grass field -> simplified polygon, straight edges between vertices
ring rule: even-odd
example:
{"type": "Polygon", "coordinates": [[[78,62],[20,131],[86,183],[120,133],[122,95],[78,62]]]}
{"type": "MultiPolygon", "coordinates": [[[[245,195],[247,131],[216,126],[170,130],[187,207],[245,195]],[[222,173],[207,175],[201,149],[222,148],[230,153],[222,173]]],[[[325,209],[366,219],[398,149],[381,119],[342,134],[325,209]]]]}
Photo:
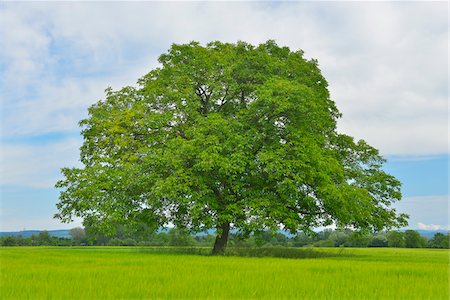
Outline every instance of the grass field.
{"type": "Polygon", "coordinates": [[[159,299],[163,298],[178,299],[390,299],[449,299],[449,250],[414,249],[319,249],[315,258],[292,259],[268,257],[241,257],[229,256],[221,257],[181,254],[176,251],[147,248],[117,247],[82,247],[78,248],[52,247],[19,247],[15,248],[0,248],[0,299],[159,299]]]}

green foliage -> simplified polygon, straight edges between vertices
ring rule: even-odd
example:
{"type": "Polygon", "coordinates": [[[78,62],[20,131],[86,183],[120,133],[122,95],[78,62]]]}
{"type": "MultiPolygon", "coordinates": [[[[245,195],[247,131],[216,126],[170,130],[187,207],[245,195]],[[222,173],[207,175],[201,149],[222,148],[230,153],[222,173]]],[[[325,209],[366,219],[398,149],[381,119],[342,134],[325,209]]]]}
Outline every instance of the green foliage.
{"type": "Polygon", "coordinates": [[[10,236],[8,236],[2,239],[2,246],[16,246],[17,244],[17,238],[10,236]]]}
{"type": "Polygon", "coordinates": [[[334,241],[333,240],[325,239],[326,240],[321,240],[317,242],[316,241],[313,245],[316,247],[334,247],[335,245],[334,241]]]}
{"type": "Polygon", "coordinates": [[[384,236],[376,236],[371,238],[367,246],[370,247],[388,247],[388,241],[386,237],[384,236]]]}
{"type": "Polygon", "coordinates": [[[170,223],[195,233],[216,227],[218,236],[227,235],[230,224],[245,235],[263,229],[277,230],[280,225],[294,234],[299,230],[309,232],[315,227],[333,224],[368,231],[406,225],[406,214],[397,214],[390,204],[401,199],[400,182],[382,170],[384,160],[376,150],[363,141],[356,142],[350,137],[336,132],[336,121],[340,115],[328,92],[327,84],[318,67],[317,61],[304,59],[302,51],[293,51],[269,41],[256,47],[243,42],[235,44],[215,42],[202,46],[195,42],[182,45],[175,44],[159,58],[160,66],[140,79],[137,87],[126,87],[117,91],[106,89],[106,99],[90,107],[88,118],[80,122],[84,139],[80,155],[84,168],[62,168],[64,178],[55,185],[61,189],[56,218],[69,222],[74,217],[84,218],[84,225],[100,232],[113,233],[119,224],[126,224],[125,230],[155,230],[170,223]]]}
{"type": "Polygon", "coordinates": [[[441,233],[436,233],[433,237],[433,238],[428,241],[428,247],[433,248],[449,248],[450,234],[445,235],[441,233]]]}
{"type": "Polygon", "coordinates": [[[348,239],[345,243],[344,245],[347,247],[357,247],[359,248],[366,247],[368,246],[370,241],[370,237],[360,232],[355,232],[350,235],[348,239]]]}
{"type": "Polygon", "coordinates": [[[195,242],[195,240],[190,236],[188,231],[184,230],[185,229],[172,228],[169,232],[169,245],[174,246],[192,246],[195,242]]]}
{"type": "Polygon", "coordinates": [[[348,238],[354,233],[352,232],[338,230],[334,230],[327,238],[333,242],[333,247],[337,247],[344,246],[346,242],[350,239],[348,238]]]}
{"type": "MultiPolygon", "coordinates": [[[[412,230],[404,232],[383,232],[370,234],[361,232],[355,232],[348,229],[342,230],[333,230],[327,229],[312,235],[308,235],[302,232],[297,233],[294,237],[279,232],[267,231],[259,231],[249,236],[245,236],[238,232],[230,234],[230,246],[245,252],[245,248],[250,250],[260,248],[319,247],[398,247],[420,248],[424,247],[433,248],[448,248],[449,234],[436,233],[434,237],[428,241],[417,232],[412,230]]],[[[172,228],[167,231],[153,232],[146,235],[127,233],[119,227],[114,235],[103,236],[96,233],[92,235],[92,231],[76,228],[72,233],[72,239],[48,237],[46,233],[42,234],[45,238],[41,240],[37,234],[27,239],[20,236],[10,236],[0,237],[0,246],[29,246],[56,245],[60,246],[79,245],[88,245],[87,241],[92,245],[125,246],[170,246],[211,247],[214,243],[214,235],[205,233],[194,235],[181,228],[172,228]],[[86,232],[82,243],[75,239],[76,233],[86,232]]]]}
{"type": "Polygon", "coordinates": [[[254,234],[254,240],[256,245],[258,246],[267,245],[267,244],[275,246],[286,246],[288,242],[288,237],[285,235],[278,232],[268,231],[259,231],[254,234]]]}
{"type": "Polygon", "coordinates": [[[292,244],[290,244],[294,247],[302,247],[307,245],[312,244],[312,238],[308,235],[302,232],[298,232],[291,240],[292,244]]]}
{"type": "Polygon", "coordinates": [[[71,240],[66,238],[57,237],[51,236],[47,236],[48,233],[45,233],[41,235],[33,235],[27,238],[20,236],[8,236],[0,237],[0,246],[67,246],[71,245],[71,240]]]}
{"type": "Polygon", "coordinates": [[[41,231],[37,236],[35,240],[37,240],[40,246],[41,245],[52,245],[50,233],[49,235],[48,231],[44,230],[45,231],[41,231]]]}
{"type": "Polygon", "coordinates": [[[391,247],[405,247],[406,245],[403,232],[391,231],[388,235],[388,246],[391,247]]]}
{"type": "Polygon", "coordinates": [[[426,243],[427,243],[426,239],[421,236],[420,235],[417,231],[411,230],[406,230],[404,233],[405,247],[410,248],[420,248],[425,247],[426,243]]]}
{"type": "Polygon", "coordinates": [[[69,235],[70,235],[73,241],[74,245],[86,245],[87,243],[87,239],[86,234],[83,228],[77,227],[78,228],[73,228],[69,231],[69,235]]]}
{"type": "Polygon", "coordinates": [[[133,239],[129,238],[123,239],[124,240],[115,237],[115,238],[110,239],[107,243],[108,246],[136,246],[136,241],[133,239]]]}

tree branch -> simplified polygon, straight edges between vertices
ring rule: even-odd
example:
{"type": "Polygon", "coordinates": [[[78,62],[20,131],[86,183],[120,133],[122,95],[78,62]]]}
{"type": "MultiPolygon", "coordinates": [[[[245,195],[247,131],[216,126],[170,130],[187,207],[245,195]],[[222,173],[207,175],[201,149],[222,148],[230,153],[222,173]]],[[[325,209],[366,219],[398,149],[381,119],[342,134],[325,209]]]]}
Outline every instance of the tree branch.
{"type": "Polygon", "coordinates": [[[222,107],[226,102],[225,100],[228,95],[229,88],[227,87],[225,91],[225,93],[221,100],[221,102],[217,110],[218,112],[220,111],[222,107]]]}

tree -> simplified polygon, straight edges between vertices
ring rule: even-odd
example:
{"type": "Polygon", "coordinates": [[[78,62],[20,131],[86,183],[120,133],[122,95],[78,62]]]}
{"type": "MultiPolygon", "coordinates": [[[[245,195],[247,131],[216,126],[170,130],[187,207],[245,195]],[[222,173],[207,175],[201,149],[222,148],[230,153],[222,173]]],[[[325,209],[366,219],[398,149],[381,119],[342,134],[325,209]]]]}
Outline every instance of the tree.
{"type": "Polygon", "coordinates": [[[302,247],[313,243],[312,237],[302,232],[298,232],[297,235],[292,238],[292,246],[297,247],[302,247]]]}
{"type": "Polygon", "coordinates": [[[41,245],[51,245],[51,237],[48,231],[44,230],[45,231],[41,231],[38,235],[38,240],[40,241],[41,245]]]}
{"type": "Polygon", "coordinates": [[[428,247],[433,248],[449,248],[449,244],[450,238],[449,234],[445,235],[443,233],[437,232],[428,242],[428,247]]]}
{"type": "Polygon", "coordinates": [[[388,245],[388,241],[386,237],[384,236],[375,236],[373,237],[372,237],[367,246],[370,247],[387,247],[388,245]]]}
{"type": "Polygon", "coordinates": [[[87,240],[86,238],[86,234],[83,228],[79,227],[75,227],[77,228],[72,228],[69,232],[69,234],[76,245],[86,244],[87,240]]]}
{"type": "Polygon", "coordinates": [[[406,215],[397,213],[390,205],[401,198],[400,182],[382,170],[383,160],[378,151],[361,140],[356,143],[352,137],[336,132],[336,121],[341,115],[329,95],[326,81],[320,71],[316,60],[305,60],[302,51],[293,51],[269,41],[256,47],[241,41],[235,44],[215,42],[202,46],[196,42],[180,45],[175,44],[158,59],[161,65],[140,79],[136,88],[128,86],[116,91],[106,89],[106,99],[89,107],[89,117],[80,122],[84,139],[80,155],[84,168],[62,168],[64,178],[55,185],[61,189],[56,217],[66,222],[77,216],[105,231],[114,230],[114,224],[126,223],[129,229],[144,225],[150,231],[170,223],[193,232],[216,228],[216,238],[212,253],[219,254],[224,252],[231,226],[246,235],[261,229],[276,230],[281,227],[293,233],[301,230],[310,233],[313,227],[333,225],[371,231],[406,224],[406,215]]]}
{"type": "Polygon", "coordinates": [[[2,238],[1,242],[2,240],[1,246],[17,246],[18,242],[17,244],[17,238],[13,236],[7,236],[3,238],[2,238]]]}
{"type": "Polygon", "coordinates": [[[193,245],[194,241],[193,237],[191,237],[187,231],[182,229],[174,228],[172,228],[169,232],[168,234],[169,238],[169,245],[174,246],[188,246],[193,245]]]}
{"type": "Polygon", "coordinates": [[[334,246],[339,247],[345,244],[349,238],[349,236],[347,232],[336,230],[337,231],[333,231],[329,236],[328,239],[332,240],[334,242],[334,246]]]}
{"type": "Polygon", "coordinates": [[[405,247],[406,243],[405,245],[404,232],[390,231],[387,238],[388,242],[388,247],[394,247],[401,248],[405,247]]]}
{"type": "Polygon", "coordinates": [[[359,248],[363,247],[367,247],[370,241],[370,237],[362,232],[353,232],[349,237],[345,243],[344,246],[349,247],[359,247],[359,248]]]}
{"type": "Polygon", "coordinates": [[[420,248],[425,247],[426,243],[426,239],[420,235],[417,231],[413,230],[407,230],[404,232],[405,246],[405,247],[410,248],[420,248]]]}

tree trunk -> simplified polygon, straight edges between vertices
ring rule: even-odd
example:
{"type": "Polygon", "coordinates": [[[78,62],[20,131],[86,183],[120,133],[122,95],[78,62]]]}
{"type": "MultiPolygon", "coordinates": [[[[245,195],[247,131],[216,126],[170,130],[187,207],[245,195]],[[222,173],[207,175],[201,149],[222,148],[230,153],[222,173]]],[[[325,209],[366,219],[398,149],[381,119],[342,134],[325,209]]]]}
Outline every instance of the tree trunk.
{"type": "Polygon", "coordinates": [[[225,249],[227,245],[230,227],[230,222],[226,222],[221,224],[221,225],[217,227],[217,233],[214,245],[212,252],[213,255],[223,255],[225,251],[225,249]]]}

